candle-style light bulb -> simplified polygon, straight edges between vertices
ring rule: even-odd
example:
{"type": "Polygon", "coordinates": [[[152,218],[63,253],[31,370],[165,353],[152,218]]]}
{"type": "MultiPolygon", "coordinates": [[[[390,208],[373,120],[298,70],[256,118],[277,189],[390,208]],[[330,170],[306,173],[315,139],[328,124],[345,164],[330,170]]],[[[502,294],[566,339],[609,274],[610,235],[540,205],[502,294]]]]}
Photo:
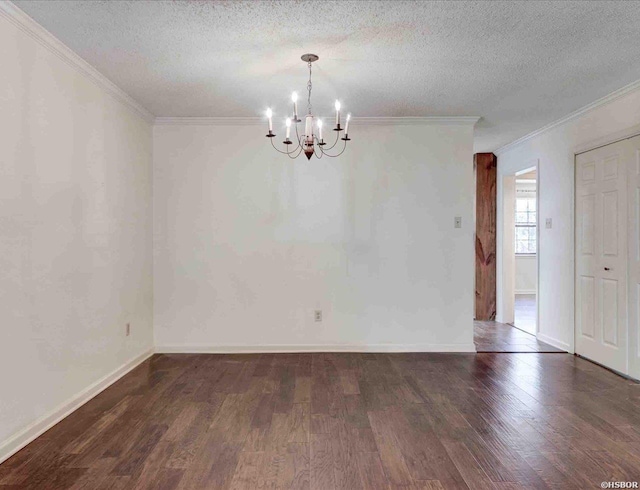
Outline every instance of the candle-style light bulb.
{"type": "Polygon", "coordinates": [[[322,133],[322,124],[323,126],[322,120],[318,120],[317,124],[319,132],[319,139],[322,143],[323,140],[322,133]]]}
{"type": "Polygon", "coordinates": [[[292,95],[292,100],[294,109],[293,110],[294,119],[298,120],[297,119],[297,115],[298,113],[297,106],[298,94],[295,92],[293,92],[292,95]]]}
{"type": "Polygon", "coordinates": [[[351,114],[349,113],[347,116],[346,120],[345,133],[345,138],[346,138],[348,134],[349,122],[351,118],[351,114]]]}
{"type": "Polygon", "coordinates": [[[266,112],[266,115],[268,119],[269,130],[271,133],[273,129],[272,120],[272,116],[273,114],[271,109],[269,107],[266,112]]]}
{"type": "Polygon", "coordinates": [[[287,118],[286,121],[286,140],[289,140],[290,136],[291,124],[291,118],[287,118]]]}
{"type": "Polygon", "coordinates": [[[336,127],[338,127],[340,123],[340,111],[341,105],[339,101],[337,100],[335,101],[336,119],[336,127]]]}

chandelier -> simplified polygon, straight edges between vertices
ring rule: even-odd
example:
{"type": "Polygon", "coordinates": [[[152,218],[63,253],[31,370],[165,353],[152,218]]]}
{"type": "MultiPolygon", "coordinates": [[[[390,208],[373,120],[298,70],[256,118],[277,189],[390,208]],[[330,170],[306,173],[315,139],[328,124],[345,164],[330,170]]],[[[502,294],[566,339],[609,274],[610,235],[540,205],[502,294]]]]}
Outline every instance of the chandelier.
{"type": "Polygon", "coordinates": [[[308,111],[305,117],[304,133],[300,135],[298,129],[298,123],[303,121],[298,116],[298,95],[294,91],[291,98],[293,105],[293,118],[286,118],[286,134],[284,144],[284,151],[277,148],[273,142],[276,135],[273,132],[273,113],[270,107],[266,112],[268,120],[268,137],[273,147],[279,152],[287,155],[290,159],[295,159],[303,152],[309,160],[315,155],[318,159],[324,156],[337,157],[345,151],[347,143],[350,139],[348,133],[351,114],[347,115],[344,130],[344,137],[339,138],[342,128],[340,124],[340,112],[341,106],[339,100],[335,101],[335,126],[332,130],[336,133],[335,142],[329,147],[325,148],[327,144],[323,138],[323,121],[313,115],[311,101],[312,83],[311,79],[312,71],[312,63],[320,58],[314,54],[305,54],[300,58],[308,64],[309,74],[309,80],[307,85],[308,95],[308,111]],[[339,140],[344,141],[344,145],[334,154],[328,153],[337,145],[339,140]],[[291,130],[292,122],[295,123],[295,141],[291,141],[291,130]]]}

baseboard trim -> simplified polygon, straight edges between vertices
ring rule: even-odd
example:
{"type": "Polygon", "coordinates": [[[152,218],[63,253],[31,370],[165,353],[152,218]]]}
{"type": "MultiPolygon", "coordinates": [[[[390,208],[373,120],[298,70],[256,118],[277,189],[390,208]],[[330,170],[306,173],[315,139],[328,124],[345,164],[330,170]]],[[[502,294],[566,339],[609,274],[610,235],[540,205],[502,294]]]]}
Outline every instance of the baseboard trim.
{"type": "Polygon", "coordinates": [[[174,344],[156,345],[155,353],[175,354],[180,353],[188,354],[201,353],[221,354],[232,353],[297,353],[320,352],[352,352],[356,353],[363,352],[371,353],[416,352],[476,353],[475,343],[470,344],[306,344],[264,345],[180,345],[174,344]]]}
{"type": "Polygon", "coordinates": [[[63,419],[86,403],[114,383],[154,354],[154,349],[150,349],[132,359],[86,388],[78,394],[56,408],[49,414],[41,418],[12,436],[7,440],[0,443],[0,463],[6,460],[63,419]]]}
{"type": "Polygon", "coordinates": [[[569,352],[569,345],[556,339],[552,338],[541,333],[538,333],[536,337],[539,340],[559,349],[569,352]]]}

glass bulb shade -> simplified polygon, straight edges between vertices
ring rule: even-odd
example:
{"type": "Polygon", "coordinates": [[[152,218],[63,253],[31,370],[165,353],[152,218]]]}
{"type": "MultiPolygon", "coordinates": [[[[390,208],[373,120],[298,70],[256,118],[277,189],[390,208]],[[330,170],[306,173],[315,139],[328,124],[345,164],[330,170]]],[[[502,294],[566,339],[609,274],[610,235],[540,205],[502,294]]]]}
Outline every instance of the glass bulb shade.
{"type": "Polygon", "coordinates": [[[294,103],[297,102],[298,98],[298,94],[295,92],[293,92],[291,98],[294,103]]]}
{"type": "Polygon", "coordinates": [[[271,118],[273,114],[271,109],[269,107],[266,111],[266,116],[269,118],[271,118]]]}
{"type": "Polygon", "coordinates": [[[341,105],[339,101],[337,100],[336,99],[335,106],[336,111],[339,111],[341,107],[341,105]]]}

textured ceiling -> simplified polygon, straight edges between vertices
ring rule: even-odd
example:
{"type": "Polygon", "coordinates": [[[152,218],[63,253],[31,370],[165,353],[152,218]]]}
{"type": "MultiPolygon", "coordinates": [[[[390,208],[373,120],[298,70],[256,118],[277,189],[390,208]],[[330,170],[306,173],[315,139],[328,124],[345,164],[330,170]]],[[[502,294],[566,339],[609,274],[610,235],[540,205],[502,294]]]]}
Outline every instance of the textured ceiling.
{"type": "Polygon", "coordinates": [[[328,114],[336,97],[356,116],[404,116],[475,115],[483,117],[476,129],[476,151],[491,151],[640,78],[640,2],[449,2],[389,1],[194,1],[190,2],[104,1],[15,1],[13,2],[153,113],[160,116],[257,116],[270,104],[278,117],[289,111],[289,93],[296,89],[305,100],[307,70],[299,56],[307,51],[318,54],[321,60],[314,65],[313,101],[316,112],[328,114]]]}

